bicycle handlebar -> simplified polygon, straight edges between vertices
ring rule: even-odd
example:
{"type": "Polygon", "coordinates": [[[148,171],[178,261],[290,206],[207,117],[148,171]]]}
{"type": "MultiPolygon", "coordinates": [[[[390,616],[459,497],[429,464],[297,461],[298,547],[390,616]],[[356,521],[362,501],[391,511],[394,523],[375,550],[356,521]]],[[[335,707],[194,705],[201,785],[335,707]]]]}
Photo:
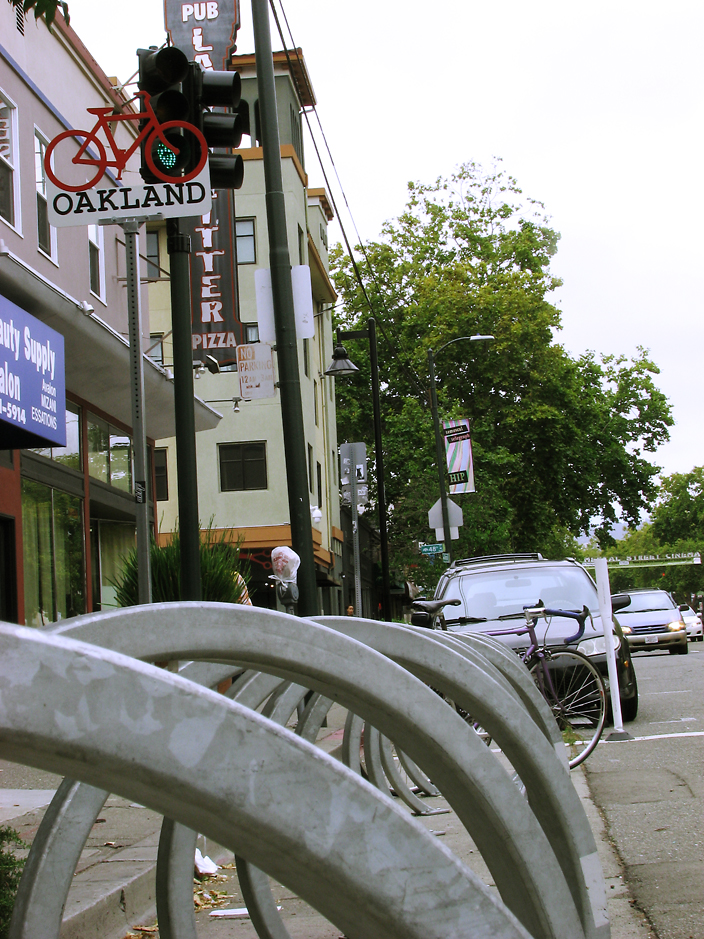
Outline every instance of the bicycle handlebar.
{"type": "Polygon", "coordinates": [[[589,608],[585,604],[583,610],[579,612],[565,610],[549,609],[544,607],[524,608],[524,613],[526,617],[526,622],[531,621],[535,625],[539,616],[556,616],[573,619],[579,623],[579,627],[578,631],[575,635],[564,640],[564,644],[570,644],[578,641],[584,634],[587,618],[591,616],[589,608]]]}
{"type": "Polygon", "coordinates": [[[455,606],[460,605],[462,601],[459,599],[451,599],[447,600],[417,600],[413,601],[412,606],[418,610],[434,616],[446,605],[451,605],[455,606]]]}

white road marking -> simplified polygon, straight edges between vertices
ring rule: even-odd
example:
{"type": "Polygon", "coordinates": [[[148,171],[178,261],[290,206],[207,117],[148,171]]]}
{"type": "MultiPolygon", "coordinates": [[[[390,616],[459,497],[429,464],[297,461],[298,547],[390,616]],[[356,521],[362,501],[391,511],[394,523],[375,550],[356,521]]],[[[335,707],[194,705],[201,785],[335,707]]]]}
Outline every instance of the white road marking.
{"type": "Polygon", "coordinates": [[[636,741],[655,740],[675,738],[704,736],[704,731],[698,731],[694,732],[686,732],[632,737],[632,741],[625,741],[602,739],[598,745],[611,744],[636,741]]]}
{"type": "Polygon", "coordinates": [[[681,689],[683,690],[667,691],[657,692],[643,693],[639,696],[652,696],[659,695],[674,694],[691,693],[692,689],[681,689]]]}

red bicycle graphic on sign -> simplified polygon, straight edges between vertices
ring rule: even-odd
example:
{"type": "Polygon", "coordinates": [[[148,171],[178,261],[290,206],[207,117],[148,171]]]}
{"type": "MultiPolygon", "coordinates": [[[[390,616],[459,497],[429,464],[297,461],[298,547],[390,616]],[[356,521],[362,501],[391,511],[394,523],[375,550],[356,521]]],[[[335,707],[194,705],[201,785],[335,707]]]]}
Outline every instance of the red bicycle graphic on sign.
{"type": "Polygon", "coordinates": [[[108,167],[116,168],[119,181],[130,157],[144,142],[146,163],[156,178],[165,182],[173,182],[176,177],[181,182],[186,182],[196,177],[203,169],[208,158],[207,144],[201,130],[185,121],[172,120],[161,123],[150,102],[150,95],[140,90],[132,101],[142,97],[145,110],[138,113],[115,114],[110,107],[87,108],[87,112],[96,116],[96,123],[90,131],[68,130],[55,137],[46,148],[45,169],[48,177],[57,188],[69,192],[80,192],[91,188],[102,178],[108,167]],[[121,122],[144,122],[139,134],[126,150],[116,143],[111,126],[121,122]],[[60,180],[52,164],[62,167],[57,172],[65,172],[72,167],[94,167],[94,173],[88,172],[90,178],[84,182],[60,180]],[[194,168],[184,175],[175,176],[193,156],[195,146],[200,157],[194,162],[194,168]],[[106,146],[98,135],[102,130],[113,159],[108,158],[106,146]],[[78,150],[72,153],[77,142],[78,150]]]}

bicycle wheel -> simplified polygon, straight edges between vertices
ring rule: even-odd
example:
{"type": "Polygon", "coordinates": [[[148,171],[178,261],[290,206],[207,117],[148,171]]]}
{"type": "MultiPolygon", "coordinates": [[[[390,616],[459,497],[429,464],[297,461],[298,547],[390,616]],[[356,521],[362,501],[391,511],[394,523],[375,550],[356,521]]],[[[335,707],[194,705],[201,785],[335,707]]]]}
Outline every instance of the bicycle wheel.
{"type": "Polygon", "coordinates": [[[200,130],[194,126],[180,121],[169,121],[160,125],[149,137],[145,146],[145,153],[147,165],[157,178],[166,182],[186,182],[196,177],[203,169],[208,158],[208,148],[204,137],[200,130]],[[194,164],[194,169],[183,175],[179,175],[188,163],[194,164]],[[164,145],[162,135],[169,142],[169,148],[164,145]]]}
{"type": "Polygon", "coordinates": [[[534,660],[528,667],[538,687],[551,709],[570,752],[569,764],[571,768],[583,762],[596,747],[602,732],[606,715],[606,691],[602,676],[588,658],[580,653],[568,650],[551,651],[545,650],[545,658],[534,660]]]}
{"type": "Polygon", "coordinates": [[[107,167],[107,157],[105,148],[100,139],[86,131],[74,130],[67,130],[53,139],[47,147],[45,157],[45,169],[47,176],[56,187],[69,192],[79,192],[92,188],[103,176],[107,167]],[[85,150],[79,157],[79,152],[84,146],[85,150]]]}

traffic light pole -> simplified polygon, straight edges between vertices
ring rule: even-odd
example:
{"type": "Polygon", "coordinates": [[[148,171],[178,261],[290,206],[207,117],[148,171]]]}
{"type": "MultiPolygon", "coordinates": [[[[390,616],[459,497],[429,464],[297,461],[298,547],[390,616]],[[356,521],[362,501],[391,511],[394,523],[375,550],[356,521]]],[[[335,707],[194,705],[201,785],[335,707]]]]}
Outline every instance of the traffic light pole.
{"type": "Polygon", "coordinates": [[[267,0],[252,0],[255,53],[265,180],[270,259],[285,455],[292,544],[301,561],[298,576],[300,595],[298,610],[302,616],[318,615],[319,611],[312,533],[307,462],[291,278],[291,264],[289,256],[272,51],[267,0]]]}
{"type": "Polygon", "coordinates": [[[181,600],[201,601],[200,540],[197,476],[193,372],[189,255],[191,251],[190,237],[180,231],[179,219],[171,219],[167,221],[168,251],[170,258],[170,276],[174,373],[174,398],[176,418],[176,446],[178,485],[178,501],[181,577],[181,600]]]}

